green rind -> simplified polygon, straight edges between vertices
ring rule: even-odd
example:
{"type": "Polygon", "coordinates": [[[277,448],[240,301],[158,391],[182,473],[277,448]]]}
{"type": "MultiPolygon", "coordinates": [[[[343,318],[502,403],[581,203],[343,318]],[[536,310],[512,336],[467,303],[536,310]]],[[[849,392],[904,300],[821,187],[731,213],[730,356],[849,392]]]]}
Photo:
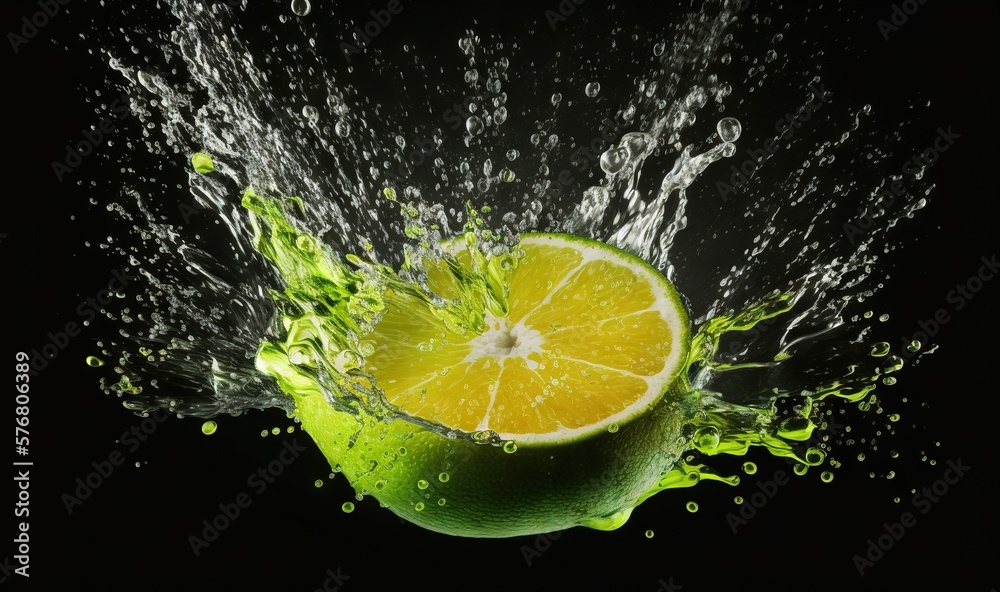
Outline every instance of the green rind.
{"type": "Polygon", "coordinates": [[[447,438],[409,422],[395,421],[378,429],[359,430],[354,416],[332,409],[318,394],[296,397],[297,413],[303,426],[334,466],[339,467],[358,492],[372,495],[399,516],[425,528],[450,535],[473,537],[508,537],[556,531],[579,525],[620,524],[616,517],[633,509],[667,470],[674,466],[688,444],[682,433],[683,415],[679,407],[684,381],[677,381],[669,396],[663,397],[653,409],[619,428],[618,432],[605,432],[559,446],[525,446],[510,454],[500,447],[447,438]],[[427,489],[417,487],[420,480],[428,481],[427,489]],[[447,483],[440,480],[439,474],[448,473],[447,483]],[[418,501],[424,503],[423,511],[416,511],[418,501]],[[357,435],[352,447],[344,445],[357,435]]]}

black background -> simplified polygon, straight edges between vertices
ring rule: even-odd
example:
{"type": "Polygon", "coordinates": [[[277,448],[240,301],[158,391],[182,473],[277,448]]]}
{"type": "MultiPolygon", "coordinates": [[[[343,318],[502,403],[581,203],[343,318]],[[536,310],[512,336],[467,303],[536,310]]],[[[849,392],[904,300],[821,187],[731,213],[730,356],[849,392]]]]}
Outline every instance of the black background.
{"type": "MultiPolygon", "coordinates": [[[[760,480],[746,478],[737,491],[716,483],[660,495],[638,508],[627,525],[611,533],[574,529],[542,544],[532,536],[505,540],[464,540],[431,533],[400,521],[368,499],[349,515],[338,509],[353,493],[341,476],[317,489],[311,483],[328,472],[324,459],[302,432],[261,438],[260,430],[292,425],[278,410],[222,419],[218,435],[202,437],[199,419],[168,420],[70,516],[59,497],[121,446],[116,440],[141,421],[100,391],[83,358],[93,352],[100,326],[86,328],[31,384],[31,584],[48,589],[92,584],[107,590],[148,589],[315,590],[323,585],[328,569],[350,576],[341,590],[472,588],[480,590],[656,590],[671,581],[685,590],[762,589],[780,588],[890,590],[937,586],[985,592],[1000,586],[994,536],[999,525],[995,497],[997,286],[989,282],[933,339],[941,350],[901,374],[893,396],[909,398],[900,434],[892,442],[905,456],[896,465],[847,463],[830,485],[815,476],[792,480],[735,536],[726,521],[735,493],[747,496],[785,463],[759,454],[760,480]],[[247,487],[247,476],[277,457],[283,442],[296,438],[308,448],[199,558],[193,555],[186,538],[247,487]],[[851,559],[911,506],[909,489],[927,487],[943,476],[947,461],[959,459],[972,469],[861,578],[851,559]],[[545,549],[527,565],[523,547],[545,549]],[[894,480],[867,476],[896,468],[894,480]],[[693,515],[683,508],[689,498],[702,507],[693,515]],[[918,461],[922,450],[939,464],[918,461]]],[[[927,208],[907,222],[905,249],[890,256],[894,276],[881,296],[905,336],[946,304],[945,294],[978,270],[980,258],[997,253],[996,106],[997,8],[929,0],[885,41],[875,22],[892,14],[891,2],[867,2],[861,21],[809,25],[826,41],[823,78],[843,102],[875,105],[887,128],[915,97],[930,99],[927,130],[950,125],[963,137],[929,172],[936,184],[927,208]]],[[[86,90],[104,85],[108,67],[77,37],[128,22],[104,23],[95,1],[71,3],[18,52],[2,47],[7,108],[6,192],[0,223],[0,254],[8,314],[2,315],[4,350],[12,383],[14,353],[43,345],[49,333],[76,319],[75,305],[107,284],[114,265],[83,241],[104,238],[102,206],[121,198],[114,185],[124,166],[168,177],[172,174],[138,147],[126,163],[92,157],[59,184],[50,164],[97,119],[86,90]]],[[[478,9],[410,5],[381,42],[390,47],[419,39],[431,47],[450,45],[479,18],[478,30],[518,33],[535,21],[536,43],[558,43],[543,19],[551,1],[530,10],[487,4],[478,9]]],[[[14,32],[38,9],[34,1],[5,3],[0,26],[14,32]]],[[[647,25],[663,15],[655,4],[619,5],[647,25]]],[[[141,130],[132,122],[112,132],[114,142],[136,141],[141,130]]],[[[30,581],[4,573],[3,587],[25,586],[30,581]]],[[[9,541],[0,557],[15,554],[9,541]]]]}

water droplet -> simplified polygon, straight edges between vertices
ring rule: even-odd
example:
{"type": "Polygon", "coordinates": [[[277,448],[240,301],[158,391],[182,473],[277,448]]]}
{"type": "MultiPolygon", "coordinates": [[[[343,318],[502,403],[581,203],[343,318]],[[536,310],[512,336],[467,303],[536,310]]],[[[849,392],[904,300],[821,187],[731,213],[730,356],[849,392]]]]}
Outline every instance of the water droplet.
{"type": "Polygon", "coordinates": [[[734,503],[738,504],[739,505],[744,503],[744,498],[741,496],[735,496],[734,499],[734,503]]]}
{"type": "Polygon", "coordinates": [[[347,138],[350,135],[351,129],[350,125],[342,120],[335,125],[335,131],[338,136],[347,138]]]}
{"type": "Polygon", "coordinates": [[[279,435],[281,431],[279,427],[274,427],[273,429],[272,427],[271,433],[274,435],[279,435]]]}
{"type": "Polygon", "coordinates": [[[697,503],[693,501],[690,501],[686,503],[686,508],[688,512],[694,513],[698,511],[699,507],[697,503]]]}
{"type": "Polygon", "coordinates": [[[201,429],[202,433],[206,435],[210,435],[214,434],[217,430],[217,423],[213,421],[206,421],[202,424],[201,429]]]}
{"type": "Polygon", "coordinates": [[[629,156],[628,151],[624,146],[617,148],[611,148],[602,154],[600,161],[601,168],[609,175],[615,174],[622,170],[628,161],[629,156]]]}
{"type": "Polygon", "coordinates": [[[880,342],[873,345],[869,354],[874,357],[882,357],[888,354],[890,350],[890,344],[886,342],[880,342]]]}
{"type": "Polygon", "coordinates": [[[658,57],[663,55],[665,48],[665,42],[662,41],[654,45],[653,51],[654,55],[658,57]]]}
{"type": "Polygon", "coordinates": [[[426,505],[422,502],[417,502],[414,507],[415,510],[419,512],[424,510],[425,506],[426,505]]]}
{"type": "Polygon", "coordinates": [[[421,479],[417,481],[417,488],[421,490],[426,490],[429,486],[429,482],[423,479],[421,479]]]}
{"type": "Polygon", "coordinates": [[[501,181],[509,183],[515,180],[515,173],[511,170],[507,168],[503,168],[500,172],[499,176],[501,181]]]}
{"type": "Polygon", "coordinates": [[[815,447],[812,447],[807,450],[805,457],[806,462],[810,465],[814,466],[822,463],[825,457],[824,453],[819,449],[815,447]]]}
{"type": "Polygon", "coordinates": [[[922,344],[918,341],[917,340],[913,340],[907,345],[906,349],[911,352],[915,352],[919,350],[922,344]]]}
{"type": "Polygon", "coordinates": [[[438,506],[442,506],[446,505],[446,499],[444,498],[439,498],[437,502],[438,506]]]}
{"type": "Polygon", "coordinates": [[[304,253],[309,253],[313,252],[315,248],[315,244],[314,240],[309,236],[304,234],[298,236],[295,241],[297,248],[304,253]]]}
{"type": "Polygon", "coordinates": [[[481,134],[484,130],[485,126],[481,118],[477,116],[473,115],[466,120],[466,128],[473,136],[481,134]]]}
{"type": "Polygon", "coordinates": [[[698,429],[695,433],[694,438],[694,444],[700,451],[708,453],[714,451],[718,446],[720,442],[720,433],[719,429],[713,426],[707,426],[698,429]]]}
{"type": "Polygon", "coordinates": [[[438,480],[443,483],[445,483],[449,481],[450,477],[448,473],[447,472],[443,472],[438,475],[438,480]]]}
{"type": "Polygon", "coordinates": [[[820,477],[822,482],[828,483],[832,481],[834,477],[833,473],[829,471],[825,471],[821,473],[820,477]]]}
{"type": "Polygon", "coordinates": [[[519,155],[519,151],[515,149],[510,149],[506,154],[507,159],[511,161],[512,161],[516,160],[519,155]]]}
{"type": "Polygon", "coordinates": [[[99,367],[104,365],[103,360],[94,356],[89,356],[85,359],[87,364],[92,367],[99,367]]]}
{"type": "Polygon", "coordinates": [[[745,462],[742,466],[743,471],[749,475],[754,475],[757,471],[757,467],[755,463],[751,462],[745,462]]]}
{"type": "Polygon", "coordinates": [[[617,423],[612,423],[608,425],[607,430],[610,433],[616,433],[619,431],[620,427],[617,423]]]}
{"type": "Polygon", "coordinates": [[[474,69],[471,69],[465,72],[464,79],[466,83],[473,84],[478,80],[478,71],[474,69]]]}
{"type": "Polygon", "coordinates": [[[796,463],[793,467],[793,472],[797,475],[801,476],[806,474],[808,470],[808,465],[801,463],[796,463]]]}
{"type": "Polygon", "coordinates": [[[316,479],[314,482],[314,486],[317,488],[319,488],[323,486],[324,482],[320,479],[316,479]]]}
{"type": "Polygon", "coordinates": [[[558,106],[562,99],[562,97],[561,93],[554,93],[551,97],[551,102],[553,106],[558,106]]]}
{"type": "Polygon", "coordinates": [[[735,118],[731,117],[727,117],[720,120],[717,125],[717,133],[724,142],[734,142],[740,137],[742,130],[741,123],[735,118]]]}
{"type": "Polygon", "coordinates": [[[650,539],[654,537],[654,531],[650,529],[645,531],[645,537],[648,539],[650,539]]]}
{"type": "Polygon", "coordinates": [[[351,502],[344,502],[341,507],[344,513],[349,513],[353,512],[355,508],[355,504],[351,502]]]}
{"type": "Polygon", "coordinates": [[[309,0],[292,0],[291,5],[291,9],[293,13],[300,17],[308,15],[311,10],[311,4],[309,0]]]}
{"type": "Polygon", "coordinates": [[[302,114],[310,124],[314,124],[318,121],[319,115],[318,109],[311,105],[305,105],[302,110],[302,114]]]}
{"type": "Polygon", "coordinates": [[[593,82],[587,84],[585,88],[585,93],[587,96],[592,98],[597,96],[599,94],[601,86],[600,83],[593,82]]]}
{"type": "Polygon", "coordinates": [[[509,453],[513,453],[517,451],[517,444],[513,441],[507,441],[503,446],[504,452],[509,453]]]}

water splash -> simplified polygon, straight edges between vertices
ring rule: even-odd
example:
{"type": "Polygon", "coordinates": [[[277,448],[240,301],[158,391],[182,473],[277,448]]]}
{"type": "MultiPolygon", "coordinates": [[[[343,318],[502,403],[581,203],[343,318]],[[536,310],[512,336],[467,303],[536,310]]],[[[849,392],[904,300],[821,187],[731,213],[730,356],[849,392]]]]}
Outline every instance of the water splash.
{"type": "MultiPolygon", "coordinates": [[[[868,129],[871,107],[838,103],[836,89],[826,89],[817,65],[791,74],[787,32],[775,32],[766,51],[737,42],[745,21],[764,31],[782,28],[744,11],[745,3],[717,2],[679,21],[662,38],[632,39],[645,70],[623,91],[597,81],[613,67],[559,81],[557,92],[539,99],[516,83],[530,71],[519,46],[468,32],[457,40],[454,59],[462,66],[461,78],[445,88],[455,103],[440,119],[423,90],[411,85],[408,103],[373,100],[349,81],[354,67],[336,68],[317,13],[305,2],[291,3],[296,19],[267,24],[263,43],[239,25],[248,8],[169,2],[171,28],[147,31],[159,53],[136,57],[107,47],[106,58],[133,96],[133,112],[160,134],[145,141],[151,153],[191,159],[187,182],[191,200],[177,211],[174,188],[160,187],[161,201],[134,187],[125,190],[126,204],[110,204],[129,236],[106,243],[147,286],[118,316],[122,339],[100,344],[117,377],[103,383],[137,413],[164,407],[183,415],[206,417],[274,406],[295,414],[292,392],[316,391],[332,406],[351,414],[414,422],[449,437],[475,437],[414,418],[389,405],[380,391],[351,379],[366,354],[362,338],[378,321],[387,286],[416,295],[454,331],[480,331],[486,311],[501,313],[502,264],[523,231],[565,231],[613,244],[650,262],[681,289],[698,328],[690,357],[684,435],[692,454],[664,468],[661,480],[648,494],[709,479],[736,482],[695,461],[720,454],[742,455],[757,446],[809,468],[832,456],[831,442],[817,439],[837,400],[878,406],[873,391],[903,365],[899,357],[879,355],[878,319],[859,312],[887,278],[879,257],[898,247],[889,232],[925,205],[931,182],[889,172],[889,146],[903,142],[868,129]],[[461,271],[462,296],[449,302],[427,290],[425,261],[441,260],[440,242],[458,235],[469,237],[477,265],[461,271]],[[783,84],[790,88],[788,114],[773,134],[760,132],[760,89],[783,84]],[[889,185],[904,180],[908,187],[894,209],[868,210],[889,185]],[[580,139],[564,122],[587,112],[594,140],[580,139]]],[[[402,67],[373,47],[366,50],[371,67],[402,67]]],[[[625,512],[591,527],[615,527],[628,517],[625,512]]],[[[418,55],[410,68],[425,70],[418,55]]]]}

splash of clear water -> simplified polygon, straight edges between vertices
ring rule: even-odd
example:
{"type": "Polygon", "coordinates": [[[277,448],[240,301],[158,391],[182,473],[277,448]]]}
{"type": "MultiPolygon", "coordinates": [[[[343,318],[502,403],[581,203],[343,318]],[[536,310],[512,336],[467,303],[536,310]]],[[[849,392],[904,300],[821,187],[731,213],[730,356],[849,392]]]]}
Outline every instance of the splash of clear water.
{"type": "MultiPolygon", "coordinates": [[[[282,392],[313,387],[333,406],[386,419],[417,420],[388,405],[378,391],[344,387],[365,354],[361,339],[377,322],[386,281],[421,294],[429,307],[447,307],[426,290],[423,260],[440,258],[439,242],[464,232],[473,235],[482,261],[500,261],[526,230],[564,231],[600,240],[636,254],[660,269],[685,295],[698,329],[689,362],[690,398],[685,435],[693,454],[744,454],[756,445],[810,467],[830,454],[831,443],[815,437],[836,408],[824,405],[831,398],[877,405],[873,392],[902,362],[882,352],[876,316],[859,314],[887,276],[878,254],[894,250],[890,230],[923,206],[931,183],[914,178],[900,208],[873,214],[865,233],[844,232],[854,212],[902,176],[886,173],[889,139],[865,130],[871,107],[841,104],[815,72],[788,74],[789,48],[778,31],[765,51],[735,41],[745,21],[767,30],[741,3],[717,2],[679,21],[663,38],[632,40],[647,66],[615,104],[596,79],[610,72],[568,77],[560,93],[540,102],[515,82],[527,73],[519,46],[469,33],[457,40],[455,58],[465,71],[451,94],[461,108],[427,119],[430,102],[398,105],[370,100],[332,63],[316,23],[284,21],[264,28],[275,37],[260,45],[237,25],[247,9],[171,2],[172,30],[151,32],[162,57],[142,61],[106,49],[108,61],[136,97],[132,108],[162,135],[146,142],[150,152],[186,158],[199,151],[211,155],[214,171],[187,174],[192,206],[173,212],[173,189],[165,189],[162,204],[137,189],[126,190],[127,204],[108,206],[130,222],[132,238],[115,246],[144,277],[148,288],[119,316],[123,339],[102,345],[118,376],[104,385],[139,413],[161,407],[201,418],[278,406],[294,414],[294,403],[282,392]],[[783,82],[792,89],[787,128],[753,136],[761,145],[742,145],[755,119],[755,90],[783,82]],[[606,118],[585,141],[564,130],[565,121],[581,111],[606,118]],[[307,377],[293,372],[305,359],[318,363],[307,377]],[[729,67],[735,57],[748,67],[742,74],[729,67]],[[470,199],[489,206],[487,212],[466,207],[470,199]]],[[[469,275],[467,298],[444,315],[456,330],[474,330],[490,300],[490,276],[483,267],[469,275]]],[[[665,469],[656,491],[719,477],[692,456],[665,469]]],[[[370,48],[371,67],[390,67],[390,59],[370,48]]],[[[449,437],[472,436],[422,422],[449,437]]],[[[427,95],[411,85],[409,97],[427,95]]]]}

